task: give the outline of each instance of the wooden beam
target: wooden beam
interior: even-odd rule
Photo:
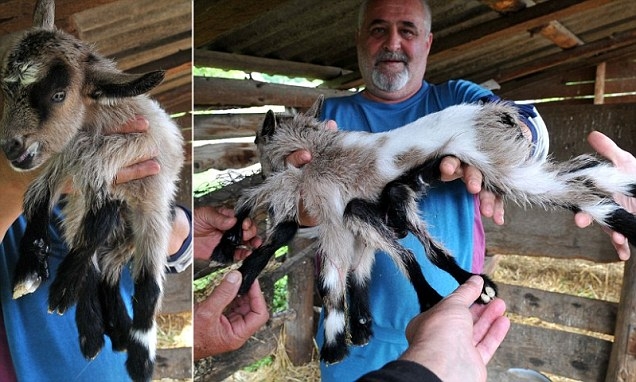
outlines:
[[[199,48],[207,44],[237,26],[246,24],[266,12],[270,11],[288,0],[270,0],[266,1],[258,0],[243,0],[239,2],[232,0],[218,0],[214,1],[204,0],[194,0],[194,29],[196,32],[194,36],[194,47]]]
[[[202,172],[212,168],[219,170],[238,169],[256,164],[259,160],[256,146],[252,143],[237,143],[223,142],[198,146],[194,147],[194,153],[193,172]]]
[[[497,12],[504,14],[516,12],[526,8],[527,4],[521,0],[481,0],[481,2],[485,4]]]
[[[78,36],[83,40],[93,42],[102,54],[109,56],[126,51],[136,51],[141,46],[165,39],[180,33],[190,33],[192,26],[192,15],[191,2],[183,0],[121,0],[116,2],[78,12],[72,18],[77,30]]]
[[[606,381],[609,382],[623,382],[634,381],[636,378],[636,259],[632,256],[625,265],[623,283],[617,320],[614,342],[611,353]]]
[[[581,39],[559,22],[554,19],[547,24],[531,31],[533,33],[537,33],[548,39],[561,48],[566,49],[572,48],[579,45],[583,45],[584,43]]]
[[[278,74],[293,77],[301,77],[315,79],[331,80],[342,76],[351,73],[350,71],[335,67],[318,65],[289,61],[257,57],[228,53],[211,51],[202,49],[195,49],[194,54],[195,67],[213,67],[227,70],[231,69],[240,70],[248,72],[258,72],[270,74]]]
[[[604,102],[605,89],[606,71],[606,62],[601,62],[603,63],[598,64],[596,68],[596,72],[594,92],[594,104],[603,104]]]
[[[326,97],[333,97],[350,95],[350,92],[327,89],[319,89],[268,83],[251,80],[239,80],[215,78],[194,77],[194,102],[196,106],[245,106],[282,105],[289,107],[306,108],[311,106],[318,96],[322,94]]]
[[[432,63],[447,60],[451,60],[467,51],[504,37],[514,34],[522,33],[555,20],[567,17],[577,13],[600,7],[610,2],[612,0],[562,0],[544,2],[507,16],[466,29],[437,41],[433,44],[431,53],[428,61]]]
[[[588,59],[608,51],[624,47],[629,47],[636,44],[636,29],[632,29],[625,31],[616,33],[608,37],[567,50],[544,57],[507,69],[499,71],[496,69],[482,75],[481,79],[488,79],[493,78],[500,84],[535,73],[574,62],[580,62],[585,63]]]
[[[262,125],[264,118],[264,114],[216,114],[200,115],[198,114],[194,116],[194,140],[206,140],[231,138],[255,136],[257,129]]]

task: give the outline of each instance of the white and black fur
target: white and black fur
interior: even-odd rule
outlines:
[[[104,345],[104,334],[110,336],[114,350],[127,350],[126,368],[135,381],[151,380],[154,365],[156,341],[155,317],[162,295],[164,274],[178,178],[184,160],[182,136],[178,127],[156,102],[143,95],[162,81],[164,73],[159,71],[136,75],[121,72],[112,61],[101,56],[89,45],[49,25],[44,25],[25,32],[9,50],[2,61],[1,83],[4,99],[0,144],[12,167],[19,171],[31,171],[41,166],[41,172],[29,187],[24,200],[24,211],[28,225],[21,243],[21,253],[14,275],[14,298],[33,292],[49,277],[47,258],[49,251],[48,227],[51,220],[51,210],[70,180],[74,191],[67,196],[64,208],[63,234],[70,251],[61,264],[50,288],[49,311],[61,314],[77,302],[76,317],[81,351],[86,358],[93,359]],[[161,167],[160,174],[118,185],[113,182],[117,171],[144,158],[155,158]],[[131,264],[134,279],[133,318],[129,317],[119,291],[119,282],[122,269]],[[121,134],[116,130],[139,114],[147,117],[150,128],[146,133]]]
[[[233,251],[241,238],[241,221],[261,207],[269,207],[272,228],[263,245],[244,261],[240,269],[244,276],[240,293],[245,293],[276,249],[290,241],[298,229],[298,208],[300,200],[309,213],[320,222],[317,237],[321,257],[320,288],[323,294],[325,314],[325,339],[320,358],[330,364],[347,356],[347,328],[345,305],[348,304],[348,325],[351,343],[364,345],[372,334],[367,285],[377,249],[385,251],[414,285],[421,309],[425,310],[440,300],[441,296],[427,283],[412,253],[397,241],[410,231],[419,239],[433,263],[450,274],[460,283],[464,283],[472,274],[460,268],[444,247],[429,236],[424,222],[419,218],[417,201],[425,194],[430,183],[440,179],[439,162],[446,156],[454,156],[480,170],[483,175],[483,188],[520,205],[535,205],[588,212],[601,225],[622,233],[632,242],[636,242],[636,218],[613,201],[611,194],[621,193],[633,196],[636,189],[636,178],[621,173],[612,166],[586,154],[562,163],[532,157],[533,145],[523,136],[516,106],[506,103],[466,104],[450,107],[392,131],[379,133],[332,131],[317,119],[321,105],[320,99],[307,114],[279,120],[270,111],[257,138],[264,171],[272,171],[262,185],[246,191],[237,204],[237,225],[227,232],[211,258],[218,261],[231,261]],[[312,152],[312,161],[300,168],[287,165],[285,159],[291,153],[300,149]],[[478,302],[487,303],[496,295],[496,286],[484,275],[485,286]]]

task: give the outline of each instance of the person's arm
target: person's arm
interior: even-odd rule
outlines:
[[[589,144],[596,152],[612,162],[614,166],[626,173],[631,174],[636,174],[636,158],[630,153],[617,146],[615,142],[605,135],[597,131],[592,131],[587,138]],[[630,257],[630,248],[627,239],[622,235],[614,231],[608,231],[612,244],[616,250],[618,255],[621,260],[628,260]],[[636,198],[629,197],[620,194],[614,196],[615,201],[628,211],[632,213],[636,213]],[[575,223],[578,227],[583,228],[589,226],[593,220],[588,214],[580,212],[575,215]]]

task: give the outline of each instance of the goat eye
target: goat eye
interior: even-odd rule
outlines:
[[[59,91],[55,93],[54,93],[52,97],[51,96],[51,101],[54,102],[58,103],[63,101],[65,99],[66,93],[65,91]]]

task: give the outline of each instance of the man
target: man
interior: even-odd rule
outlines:
[[[112,352],[109,340],[94,360],[86,360],[81,353],[75,318],[75,306],[62,315],[47,314],[48,290],[59,265],[68,251],[63,242],[59,225],[62,217],[58,208],[54,210],[54,223],[49,226],[52,242],[49,260],[50,278],[33,293],[13,301],[11,281],[19,253],[19,245],[26,223],[25,217],[21,216],[24,193],[35,173],[18,173],[11,169],[4,155],[0,155],[0,187],[3,191],[3,196],[0,200],[0,230],[2,237],[0,251],[0,381],[28,380],[83,380],[120,381],[129,379],[125,366],[126,352]],[[169,253],[173,254],[169,260],[171,266],[180,270],[191,251],[189,212],[177,207],[170,242]],[[118,184],[156,174],[160,169],[158,163],[150,158],[139,158],[139,162],[120,170],[116,178]],[[120,289],[130,313],[133,281],[129,271],[125,270],[122,279]],[[121,133],[140,133],[148,129],[148,121],[142,116],[122,127]]]
[[[491,92],[467,81],[451,81],[436,86],[423,81],[428,55],[433,39],[431,32],[431,11],[424,0],[371,0],[361,5],[356,41],[359,65],[366,89],[352,96],[326,100],[323,110],[323,119],[333,120],[344,129],[377,132],[393,129],[406,124],[426,115],[460,103],[489,102],[497,99]],[[485,249],[484,233],[480,215],[492,217],[497,224],[503,224],[503,205],[494,195],[481,191],[481,174],[475,168],[462,166],[457,158],[446,158],[441,165],[443,183],[435,184],[420,205],[421,214],[428,223],[432,236],[441,241],[454,255],[461,267],[475,273],[482,272]],[[419,313],[419,306],[411,284],[399,271],[387,255],[379,253],[376,257],[369,286],[374,335],[366,346],[352,347],[348,357],[334,365],[321,364],[322,381],[350,381],[399,357],[408,345],[403,334],[410,319]],[[421,244],[410,234],[401,243],[413,251],[429,283],[444,296],[458,286],[451,277],[438,269],[426,258]],[[547,155],[547,133],[542,123],[532,124],[537,115],[531,107],[520,107],[527,129],[524,134],[535,144],[535,156]],[[300,166],[310,160],[311,153],[299,152],[290,155],[289,162]],[[317,341],[321,347],[323,340],[322,318],[318,330]],[[305,225],[319,224],[319,222],[301,221]],[[462,177],[465,184],[455,179]]]

